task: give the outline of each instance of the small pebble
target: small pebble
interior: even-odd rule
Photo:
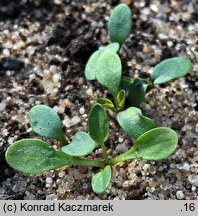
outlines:
[[[72,126],[73,126],[81,122],[81,121],[80,117],[76,115],[77,116],[74,116],[71,120]]]
[[[3,49],[3,55],[7,57],[10,56],[10,52],[9,49]]]
[[[1,104],[0,102],[0,111],[4,111],[6,107],[6,103],[2,102]]]
[[[0,197],[3,197],[5,193],[6,192],[4,188],[0,188]]]
[[[168,185],[165,183],[163,184],[162,185],[161,183],[160,188],[165,191],[168,189]]]
[[[118,154],[119,152],[119,154],[127,151],[128,149],[125,145],[121,144],[119,144],[115,147],[117,148],[115,149]]]
[[[147,54],[149,51],[149,49],[147,45],[144,45],[143,49],[143,53]]]
[[[46,188],[50,188],[51,186],[51,184],[46,184],[45,186]]]
[[[79,109],[79,113],[82,115],[85,113],[85,109],[86,108],[82,107]]]
[[[181,191],[177,191],[176,194],[177,199],[181,200],[184,199],[184,195],[183,191],[179,190]]]
[[[54,0],[54,3],[57,5],[61,5],[62,4],[62,0]]]
[[[61,178],[63,178],[65,175],[65,171],[60,171],[62,172],[59,172],[58,176]]]
[[[173,46],[173,42],[172,41],[168,41],[167,44],[170,48],[171,47]]]
[[[122,186],[125,188],[129,188],[131,184],[131,181],[129,180],[125,181],[124,181]]]
[[[130,5],[132,2],[132,0],[121,0],[121,3],[123,3],[127,5]]]
[[[0,62],[0,70],[6,71],[10,71],[9,70],[18,72],[19,71],[23,68],[24,68],[24,63],[21,61],[17,59],[8,57],[5,57],[1,59]]]
[[[119,137],[118,141],[120,142],[118,143],[123,143],[124,140],[123,137]]]
[[[27,191],[25,193],[26,195],[24,199],[27,200],[34,200],[35,199],[35,195]]]
[[[88,172],[88,168],[84,166],[79,166],[78,169],[81,174],[87,174]]]
[[[61,80],[61,78],[60,74],[54,74],[53,76],[53,80],[56,84],[57,83]]]
[[[86,91],[86,94],[89,96],[93,96],[93,89],[92,88],[88,88]]]
[[[176,167],[181,170],[185,170],[189,171],[190,167],[190,165],[186,162],[183,163],[185,164],[177,164]]]
[[[188,181],[195,186],[198,187],[198,175],[194,174],[193,174],[188,177]]]
[[[68,176],[64,176],[66,177],[66,182],[70,185],[74,185],[72,184],[76,181],[75,180],[73,176],[66,175]]]
[[[55,194],[51,194],[46,196],[46,200],[58,200],[58,196]]]
[[[196,187],[194,186],[192,186],[191,190],[192,192],[196,191]]]
[[[47,185],[48,184],[52,184],[53,181],[51,177],[47,177],[46,180]]]

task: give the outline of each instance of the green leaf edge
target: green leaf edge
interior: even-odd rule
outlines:
[[[120,4],[116,6],[112,12],[112,13],[109,19],[108,26],[108,35],[111,41],[115,43],[116,42],[122,46],[122,45],[126,40],[130,34],[132,26],[132,13],[129,7],[125,4]],[[118,37],[114,38],[115,34],[114,35],[115,31],[112,36],[112,25],[113,15],[114,17],[116,12],[122,8],[125,8],[125,14],[127,10],[127,15],[131,16],[130,17],[129,21],[130,21],[129,23],[130,27],[125,34],[125,37],[120,40],[120,37],[118,41]]]
[[[100,194],[104,192],[105,192],[109,185],[111,180],[112,174],[112,170],[110,165],[107,165],[106,167],[99,172],[95,174],[92,178],[92,179],[91,183],[93,191],[98,194]],[[99,188],[95,187],[95,181],[97,180],[98,176],[103,175],[101,174],[105,172],[107,172],[108,176],[109,175],[106,183],[103,188]]]
[[[149,121],[151,125],[152,123],[153,127],[152,129],[154,129],[156,128],[156,126],[155,122],[151,119],[147,117],[142,114],[142,110],[136,107],[129,107],[129,108],[125,110],[118,113],[117,118],[119,124],[122,129],[131,137],[132,137],[137,140],[140,136],[146,133],[147,132],[145,132],[139,136],[138,137],[134,136],[133,136],[126,131],[123,127],[123,125],[121,121],[121,114],[123,114],[123,113],[128,111],[128,110],[133,108],[137,110],[136,111],[137,115],[142,117],[142,118],[148,122]],[[147,130],[150,131],[151,129]]]
[[[88,60],[88,61],[85,67],[85,71],[84,71],[86,79],[89,80],[96,80],[96,65],[99,58],[102,52],[99,50],[96,51],[92,54]],[[92,65],[94,65],[93,69],[92,70]]]
[[[54,110],[50,107],[46,105],[40,104],[38,105],[36,105],[31,108],[28,115],[29,122],[32,129],[35,133],[41,136],[48,138],[56,139],[60,141],[61,143],[66,145],[68,144],[64,135],[62,127],[62,123],[60,118],[58,114],[57,114],[55,110]],[[43,109],[43,108],[50,112],[53,112],[53,114],[58,122],[59,125],[56,125],[56,129],[58,129],[59,130],[55,132],[57,133],[52,132],[56,135],[51,135],[49,136],[39,132],[36,128],[33,123],[34,123],[34,117],[31,116],[34,115],[35,115],[36,109]]]
[[[99,83],[103,86],[107,88],[113,95],[116,95],[119,91],[120,84],[122,77],[122,65],[121,60],[118,54],[114,52],[107,50],[102,53],[99,58],[96,67],[96,78]],[[112,87],[112,83],[109,87],[109,81],[107,85],[107,79],[105,80],[103,75],[101,76],[101,70],[98,69],[101,69],[100,65],[103,65],[104,60],[103,62],[104,55],[109,55],[113,56],[114,54],[114,60],[116,57],[116,63],[118,67],[116,68],[120,69],[116,71],[117,75],[118,77],[119,75],[119,83],[117,83],[116,82],[117,86],[113,85],[113,89]],[[111,74],[111,78],[112,80],[112,76],[116,74]],[[114,82],[115,84],[115,81],[117,82],[118,79],[117,78]],[[104,56],[106,57],[105,59],[108,57]],[[100,78],[102,77],[102,79]],[[105,81],[104,83],[104,79]]]
[[[62,151],[66,154],[74,157],[78,157],[85,156],[89,154],[94,150],[96,146],[96,142],[90,137],[90,135],[84,132],[80,132],[82,131],[78,132],[74,135],[74,136],[71,143],[70,144],[65,146],[61,148],[61,152]],[[71,148],[75,147],[73,148],[75,149],[76,144],[74,143],[78,142],[76,140],[77,136],[79,136],[79,134],[82,134],[87,136],[87,139],[89,136],[91,142],[92,140],[92,143],[93,144],[88,151],[84,152],[83,153],[81,148],[81,151],[77,151],[77,153],[74,149],[73,153]]]
[[[164,60],[154,67],[153,72],[151,74],[150,80],[151,80],[153,84],[158,85],[156,84],[161,84],[166,83],[173,80],[180,78],[184,76],[190,71],[192,67],[192,63],[188,57],[186,56],[178,56],[180,57],[175,57],[166,59]],[[168,60],[178,59],[180,58],[181,59],[183,58],[185,62],[186,60],[186,64],[188,64],[188,70],[186,70],[186,72],[178,76],[171,78],[166,81],[162,81],[164,82],[161,81],[160,82],[156,80],[160,79],[158,78],[160,77],[155,78],[153,77],[155,74],[156,69],[166,62],[170,61]]]
[[[97,103],[93,105],[89,113],[88,118],[88,122],[89,134],[91,137],[95,142],[100,144],[100,145],[107,140],[107,139],[109,135],[109,124],[108,125],[108,131],[104,139],[102,140],[96,140],[95,137],[92,136],[92,132],[90,130],[90,120],[89,120],[92,113],[95,108],[95,107],[99,106],[98,107],[102,108],[102,109],[104,112],[107,119],[107,123],[108,121],[109,123],[107,113],[106,112],[104,108],[101,104]]]
[[[39,139],[31,138],[27,139],[23,139],[15,142],[8,147],[6,151],[5,156],[6,161],[9,165],[11,167],[15,170],[21,172],[29,174],[39,174],[44,172],[47,171],[59,168],[66,165],[74,165],[71,162],[71,161],[73,158],[72,157],[67,155],[61,151],[57,150],[50,146],[45,142]],[[16,148],[21,149],[17,146],[24,145],[29,145],[24,143],[24,142],[28,142],[29,141],[39,142],[39,145],[43,145],[44,147],[48,148],[53,151],[54,155],[53,154],[53,158],[57,157],[59,159],[63,161],[62,165],[54,166],[55,167],[48,169],[50,168],[45,168],[42,170],[38,172],[27,172],[19,169],[12,164],[10,162],[9,157],[13,157],[9,154],[12,152],[13,152],[13,148]],[[69,161],[68,162],[70,163],[66,163],[66,160],[68,156]]]
[[[115,107],[113,103],[110,99],[106,98],[99,98],[99,100],[98,98],[96,102],[106,108],[114,109],[113,108]]]
[[[109,162],[110,165],[114,165],[118,163],[123,161],[135,159],[140,160],[148,160],[155,161],[162,160],[167,158],[175,152],[178,142],[178,138],[177,133],[173,130],[169,128],[165,127],[158,127],[160,128],[155,128],[148,131],[143,134],[139,137],[131,148],[126,152],[111,159]],[[151,132],[155,130],[161,130],[159,129],[163,129],[171,131],[174,135],[175,136],[174,139],[175,144],[174,148],[166,157],[162,157],[157,159],[153,159],[143,158],[139,155],[138,154],[138,150],[137,152],[138,147],[136,146],[144,136]]]

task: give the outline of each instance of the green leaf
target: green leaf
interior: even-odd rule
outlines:
[[[116,53],[118,52],[120,47],[118,43],[111,43],[113,44],[108,44],[110,45],[100,47],[99,50],[95,51],[91,56],[88,61],[85,68],[85,76],[87,80],[95,80],[96,78],[96,67],[98,60],[100,56],[104,51],[108,51],[108,50]]]
[[[92,179],[92,183],[91,181],[93,191],[98,194],[105,192],[105,191],[109,185],[111,180],[112,170],[111,172],[111,168],[109,165],[107,166],[102,170],[98,173],[93,176]]]
[[[33,174],[41,173],[45,171],[56,169],[63,166],[68,164],[68,165],[72,164],[72,157],[68,156],[62,152],[61,151],[57,151],[51,147],[46,143],[40,140],[36,139],[26,139],[18,141],[17,141],[8,147],[7,151],[6,152],[6,160],[9,165],[14,169],[21,172]]]
[[[120,88],[124,90],[125,90],[127,99],[130,105],[138,107],[144,100],[148,84],[147,83],[145,80],[139,78],[133,79],[131,79],[127,77],[123,77],[121,81],[121,83]]]
[[[141,135],[150,130],[156,127],[155,123],[149,118],[142,115],[142,111],[138,108],[134,107],[131,107],[126,110],[118,113],[118,114],[117,118],[120,125],[127,134],[132,137],[136,139],[138,139]]]
[[[122,91],[118,91],[120,92],[118,93],[116,99],[117,97],[117,105],[119,110],[122,110],[124,106],[126,97],[125,91],[124,90],[120,90]]]
[[[132,23],[132,14],[130,9],[127,5],[123,4],[119,4],[113,11],[112,14],[108,23],[108,33],[110,38],[112,42],[116,42],[120,44],[121,45],[123,44],[129,35],[131,31]]]
[[[29,118],[30,124],[34,132],[40,135],[48,138],[52,138],[56,139],[65,144],[67,144],[67,140],[66,142],[62,129],[62,126],[61,121],[58,115],[54,110],[47,106],[43,105],[36,105],[30,110],[29,114]]]
[[[103,46],[98,49],[101,51],[109,51],[107,50],[117,53],[119,51],[120,47],[119,43],[112,43],[106,46]]]
[[[186,75],[190,70],[192,66],[191,62],[188,58],[183,56],[184,57],[176,57],[164,60],[155,67],[152,74],[151,75],[151,80],[152,80],[154,84],[161,84],[169,81]]]
[[[110,160],[109,164],[113,165],[122,161],[127,160],[135,159],[148,160],[159,160],[164,159],[168,157],[174,153],[176,149],[178,141],[178,138],[176,132],[169,128],[162,127],[160,128],[155,128],[146,132],[137,139],[132,148],[128,151]]]
[[[112,101],[106,98],[99,98],[98,100],[97,98],[97,103],[101,104],[103,107],[113,109],[114,107],[114,105]]]
[[[89,59],[86,65],[85,70],[85,76],[87,80],[95,80],[96,78],[96,66],[99,58],[102,52],[101,51],[97,51],[93,53]]]
[[[109,131],[109,127],[107,115],[102,105],[98,104],[95,104],[92,108],[89,114],[88,121],[88,123],[89,133],[93,140],[100,144],[104,142],[107,139]]]
[[[82,132],[77,132],[73,138],[72,142],[68,145],[63,147],[62,148],[61,150],[65,153],[69,155],[78,157],[81,156],[85,156],[92,152],[95,149],[96,145],[95,141],[86,133]]]
[[[119,90],[120,83],[122,74],[122,67],[121,62],[119,56],[114,52],[110,51],[106,51],[102,53],[98,61],[96,68],[96,77],[99,83],[106,87],[108,89],[114,94],[117,94]]]

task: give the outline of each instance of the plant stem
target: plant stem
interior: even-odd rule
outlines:
[[[147,90],[146,88],[146,93],[147,93],[151,90],[153,89],[154,85],[152,81],[150,79],[148,82]]]
[[[100,167],[103,167],[101,168],[105,167],[105,166],[104,162],[97,160],[93,160],[89,159],[85,160],[81,159],[79,161],[79,165],[84,166]]]
[[[59,137],[59,139],[58,139],[63,145],[64,146],[69,144],[64,135],[65,134],[60,134]]]
[[[101,168],[105,167],[105,165],[103,161],[89,159],[85,159],[79,158],[75,165],[87,166],[94,167],[101,167]]]
[[[124,107],[125,102],[124,100],[123,106],[120,106],[119,101],[118,103],[117,96],[119,94],[113,94],[114,101],[115,107],[113,110],[114,112],[118,112],[122,111]]]
[[[59,162],[57,168],[67,165],[68,166],[74,166],[79,165],[84,166],[97,167],[101,167],[101,168],[105,167],[106,164],[103,161],[90,159],[83,158],[71,156],[66,154],[60,150],[56,150],[56,158],[54,159],[59,160]]]
[[[105,163],[109,162],[108,161],[108,156],[106,150],[106,148],[104,142],[100,143],[102,149],[102,153],[104,158]]]
[[[111,165],[111,166],[123,161],[135,159],[141,158],[137,155],[136,149],[135,148],[131,148],[131,149],[124,153],[115,157],[108,161],[108,164]]]
[[[117,156],[111,159],[108,163],[110,166],[111,164],[111,166],[123,161],[123,158],[121,157],[119,156],[121,155]]]
[[[116,110],[117,110],[119,105],[118,104],[117,98],[117,94],[113,94],[114,101],[115,107],[116,105]]]

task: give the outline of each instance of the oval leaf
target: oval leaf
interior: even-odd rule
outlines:
[[[101,104],[103,107],[113,109],[114,107],[114,105],[112,101],[107,98],[99,98],[98,100],[97,98],[97,103]]]
[[[77,132],[73,138],[72,142],[68,145],[63,147],[62,148],[61,150],[65,153],[69,155],[78,157],[79,156],[85,156],[92,152],[95,149],[96,145],[96,144],[92,138],[87,134],[83,132]]]
[[[105,192],[105,191],[109,185],[111,180],[112,170],[111,172],[111,168],[109,165],[107,166],[102,170],[98,173],[93,176],[91,184],[92,184],[92,188],[95,193],[99,194]]]
[[[156,127],[155,123],[150,119],[142,115],[142,114],[141,110],[135,107],[131,107],[124,111],[118,113],[118,116],[117,116],[119,124],[128,135],[136,139],[146,132]]]
[[[101,54],[101,51],[97,51],[93,53],[89,59],[86,65],[85,70],[85,76],[87,80],[95,80],[96,78],[96,66],[99,58]]]
[[[121,82],[120,88],[125,90],[127,99],[130,105],[138,107],[144,100],[148,84],[145,80],[139,78],[135,79],[131,79],[127,77],[124,77]]]
[[[100,144],[103,143],[107,139],[109,131],[109,127],[107,115],[102,105],[98,104],[95,104],[92,108],[89,114],[88,121],[88,123],[89,133],[93,140]]]
[[[123,4],[119,4],[113,11],[112,14],[108,23],[108,33],[110,38],[112,42],[116,42],[120,44],[121,45],[123,44],[129,35],[131,31],[132,23],[132,14],[130,9],[127,5]]]
[[[119,162],[126,160],[136,159],[147,160],[159,160],[164,159],[168,157],[175,152],[177,146],[178,140],[178,138],[176,132],[169,128],[162,127],[160,128],[155,128],[147,132],[140,136],[134,144],[132,148],[128,151],[110,160],[110,164],[113,165]]]
[[[40,140],[36,139],[26,139],[18,141],[17,141],[8,147],[8,148],[6,152],[6,160],[9,165],[14,169],[25,173],[36,174],[41,173],[45,171],[56,169],[65,165],[72,165],[72,157],[68,156],[62,152],[61,151],[57,151],[51,147],[46,143]]]
[[[94,52],[89,59],[86,65],[85,70],[85,76],[87,80],[95,80],[96,78],[96,67],[98,60],[100,56],[103,52],[108,50],[116,53],[118,52],[120,47],[118,43],[111,43],[113,44],[108,44],[110,45],[100,47],[98,51]]]
[[[111,43],[113,44],[108,44],[110,45],[100,47],[99,50],[104,51],[109,51],[107,50],[117,53],[119,51],[120,45],[117,43]]]
[[[164,83],[177,78],[184,76],[188,73],[192,66],[191,61],[186,57],[175,57],[173,58],[167,59],[158,64],[154,69],[152,74],[151,75],[151,80],[152,80],[154,84],[159,84]]]
[[[45,105],[36,105],[30,110],[29,114],[29,118],[30,124],[34,132],[42,136],[49,138],[53,138],[58,140],[65,144],[67,144],[67,142],[65,139],[62,129],[61,121],[58,115],[54,110],[49,107]]]
[[[117,97],[117,105],[119,110],[122,110],[124,106],[126,97],[125,91],[124,90],[120,90],[122,91],[118,91],[120,92],[118,93],[116,99]]]
[[[108,89],[114,94],[117,94],[119,90],[120,83],[122,74],[122,67],[121,62],[119,57],[115,52],[109,51],[104,51],[106,52],[102,53],[98,61],[96,68],[96,77],[99,83],[100,83]]]

